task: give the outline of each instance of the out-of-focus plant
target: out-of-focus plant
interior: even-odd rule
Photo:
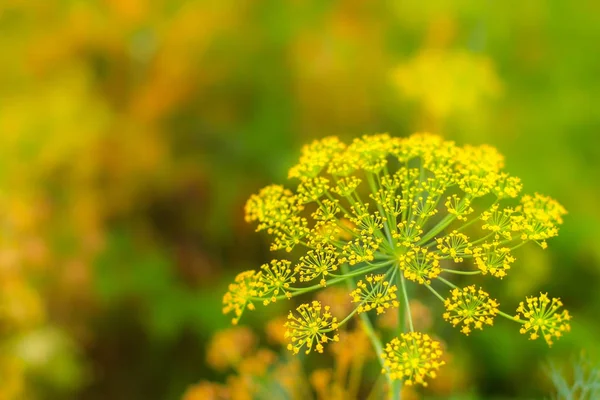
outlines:
[[[550,398],[554,400],[591,400],[600,398],[600,368],[598,364],[593,362],[588,355],[582,354],[566,366],[560,366],[555,362],[549,362],[546,368],[546,374],[550,379],[554,387],[554,391]]]
[[[415,330],[409,303],[419,288],[426,287],[444,306],[443,318],[466,335],[494,324],[495,317],[501,316],[519,324],[521,333],[533,340],[543,338],[549,346],[570,329],[568,312],[562,309],[562,302],[543,293],[521,302],[513,315],[501,311],[499,302],[476,284],[459,287],[447,279],[452,276],[505,278],[515,261],[512,251],[531,241],[546,249],[548,239],[556,236],[566,211],[558,202],[544,195],[520,195],[522,184],[518,178],[503,172],[504,159],[492,146],[458,146],[435,135],[416,134],[404,139],[379,134],[355,139],[348,147],[334,136],[318,140],[304,147],[299,163],[289,170],[289,178],[300,180],[294,192],[280,185],[270,185],[251,197],[246,204],[247,222],[258,222],[257,231],[266,231],[273,238],[271,250],[291,252],[298,248],[304,249],[296,262],[285,259],[275,259],[255,270],[239,273],[223,298],[224,313],[233,313],[233,323],[237,324],[245,309],[254,310],[256,304],[267,305],[338,284],[345,284],[352,309],[342,317],[333,316],[330,306],[316,300],[302,304],[289,314],[285,324],[289,350],[294,354],[314,351],[323,353],[326,344],[340,341],[339,329],[358,315],[361,325],[375,350],[382,370],[389,382],[389,397],[398,398],[400,392],[398,384],[427,386],[445,363],[441,343],[428,333]],[[373,326],[369,313],[382,314],[400,308],[395,336],[385,345]],[[431,281],[445,285],[449,291],[443,296]]]
[[[0,45],[3,49],[0,59],[0,240],[0,371],[0,392],[8,399],[30,396],[37,390],[55,390],[62,398],[68,391],[59,391],[63,383],[52,357],[40,360],[19,350],[34,337],[35,343],[60,349],[63,360],[80,361],[77,356],[77,345],[94,346],[96,332],[90,328],[90,317],[106,311],[106,305],[94,289],[99,286],[93,268],[99,254],[111,245],[111,221],[145,212],[156,198],[171,192],[184,180],[199,181],[206,175],[201,168],[190,168],[188,159],[171,157],[176,138],[164,122],[194,102],[194,98],[227,75],[227,56],[198,70],[199,61],[214,48],[215,38],[229,36],[244,15],[236,1],[211,6],[205,2],[186,2],[158,1],[151,5],[133,1],[67,1],[56,3],[35,0],[30,2],[3,2],[0,6]],[[187,303],[191,290],[178,282],[156,279],[165,286],[169,301]],[[227,112],[206,111],[208,125],[228,121]],[[71,371],[71,388],[79,389],[85,382],[74,382],[83,373],[70,365],[62,369]],[[139,295],[133,291],[143,285],[137,279],[122,297]],[[171,323],[162,330],[178,330],[182,324]],[[154,307],[152,312],[172,315]],[[119,275],[111,281],[123,282]],[[155,333],[161,329],[153,327],[148,329]]]
[[[306,393],[308,382],[302,372],[299,360],[289,357],[282,357],[272,350],[257,346],[257,338],[248,327],[234,327],[217,333],[207,345],[207,362],[214,369],[221,372],[234,372],[228,376],[225,384],[219,384],[207,381],[203,381],[190,387],[183,396],[183,400],[226,399],[238,400],[253,399],[282,399],[286,398],[299,399]]]
[[[480,113],[484,110],[485,101],[498,97],[501,91],[501,85],[492,62],[488,57],[461,50],[439,49],[425,49],[396,68],[393,73],[394,81],[403,97],[418,104],[421,108],[425,118],[430,124],[441,125],[451,116],[458,116],[467,119],[471,118],[476,110]]]

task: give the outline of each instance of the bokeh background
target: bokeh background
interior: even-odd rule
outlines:
[[[206,345],[214,332],[229,326],[229,319],[221,314],[221,298],[229,280],[240,270],[257,267],[270,257],[266,240],[242,220],[245,198],[270,182],[283,182],[303,143],[331,134],[347,140],[366,133],[387,132],[402,137],[419,130],[437,133],[460,144],[492,144],[506,156],[507,171],[522,178],[527,191],[538,191],[556,197],[570,211],[560,234],[545,251],[531,244],[517,252],[519,266],[502,284],[506,304],[543,289],[563,298],[573,316],[573,332],[549,351],[543,343],[530,342],[507,323],[465,339],[448,331],[444,334],[459,362],[464,391],[478,397],[538,397],[549,394],[539,365],[549,357],[561,359],[583,351],[594,356],[600,334],[600,205],[600,50],[600,6],[599,2],[495,1],[242,0],[194,1],[172,0],[1,0],[0,11],[0,399],[178,399],[192,383],[205,379],[220,381],[226,376],[206,364]],[[243,322],[258,329],[265,320],[255,313]]]

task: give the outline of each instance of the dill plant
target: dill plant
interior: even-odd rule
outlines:
[[[466,335],[492,325],[497,317],[506,318],[531,340],[541,339],[550,345],[570,329],[570,316],[560,300],[544,293],[526,298],[513,313],[501,312],[500,302],[489,295],[479,283],[458,288],[450,279],[457,275],[467,275],[474,280],[503,279],[515,264],[514,250],[530,241],[546,249],[547,240],[557,235],[566,210],[556,201],[538,193],[521,195],[521,180],[504,172],[504,158],[495,148],[488,146],[459,146],[436,135],[423,133],[404,138],[391,137],[387,134],[366,135],[347,145],[334,136],[318,140],[304,147],[299,162],[288,171],[294,190],[278,185],[270,185],[251,196],[245,207],[246,220],[272,237],[271,250],[302,254],[294,260],[276,259],[258,269],[239,273],[223,298],[223,313],[233,314],[233,323],[237,324],[244,311],[314,292],[333,285],[346,285],[351,312],[339,318],[331,314],[330,306],[313,299],[290,311],[285,324],[288,349],[294,354],[314,351],[323,353],[329,343],[339,341],[338,329],[357,316],[376,353],[389,385],[391,398],[398,398],[401,384],[427,386],[444,364],[442,347],[431,332],[415,331],[409,303],[416,285],[427,288],[433,301],[440,301],[444,307],[443,319]],[[372,323],[372,315],[385,313],[397,308],[400,316],[395,337],[387,343],[382,342]],[[435,279],[448,290],[439,291],[431,284]]]

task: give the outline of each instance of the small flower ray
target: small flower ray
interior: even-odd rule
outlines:
[[[323,306],[319,301],[314,301],[310,304],[302,304],[296,310],[299,315],[299,317],[290,312],[288,316],[288,320],[285,324],[286,330],[285,335],[290,341],[287,348],[295,354],[299,353],[302,348],[306,347],[305,353],[308,354],[313,350],[313,345],[317,352],[322,353],[324,348],[323,344],[333,341],[339,341],[339,335],[337,334],[338,324],[337,319],[331,315],[329,306]]]

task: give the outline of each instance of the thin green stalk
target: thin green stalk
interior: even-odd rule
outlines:
[[[450,274],[467,275],[476,275],[481,274],[481,271],[464,271],[449,269],[442,269],[443,272],[452,273]]]
[[[406,312],[405,307],[401,306],[398,309],[398,320],[396,328],[396,336],[399,337],[404,330],[406,316]],[[390,396],[392,400],[401,400],[401,389],[402,385],[400,380],[394,380],[390,386]],[[402,285],[402,271],[398,271],[396,278],[398,284]],[[395,267],[398,268],[398,266]]]
[[[414,328],[412,318],[408,296],[404,277],[400,273],[400,278],[403,295],[406,309],[406,314],[408,318],[409,326],[411,332],[414,332]]]
[[[353,272],[350,276],[356,276],[366,272],[368,272],[388,266],[395,261],[391,259],[383,259],[378,262],[372,263],[373,262],[366,261],[362,263],[367,265],[372,268],[367,268],[357,271]],[[338,281],[342,281],[349,275],[341,275],[333,273],[329,273],[329,276],[337,278]],[[328,284],[334,280],[325,282]],[[314,285],[315,287],[321,285]],[[298,288],[301,289],[303,288]]]
[[[447,227],[456,219],[456,215],[452,214],[447,214],[443,219],[438,222],[421,240],[418,244],[419,246],[425,244],[429,240],[442,231]],[[461,207],[464,203],[468,197],[464,197],[460,202],[458,206]]]
[[[449,281],[440,276],[439,276],[436,278],[452,288],[456,288],[458,287]]]
[[[391,396],[390,395],[391,400],[401,400],[401,394],[402,382],[397,379],[392,381],[390,389],[391,393],[390,392]]]
[[[452,214],[449,214],[445,217],[425,235],[422,238],[418,245],[424,244],[436,235],[442,231],[454,221],[456,217]]]
[[[514,317],[508,314],[501,311],[498,311],[498,314],[506,318],[511,320],[522,324],[526,322],[516,317]]]
[[[425,286],[439,299],[443,302],[445,302],[445,300],[434,288],[427,284]]]

